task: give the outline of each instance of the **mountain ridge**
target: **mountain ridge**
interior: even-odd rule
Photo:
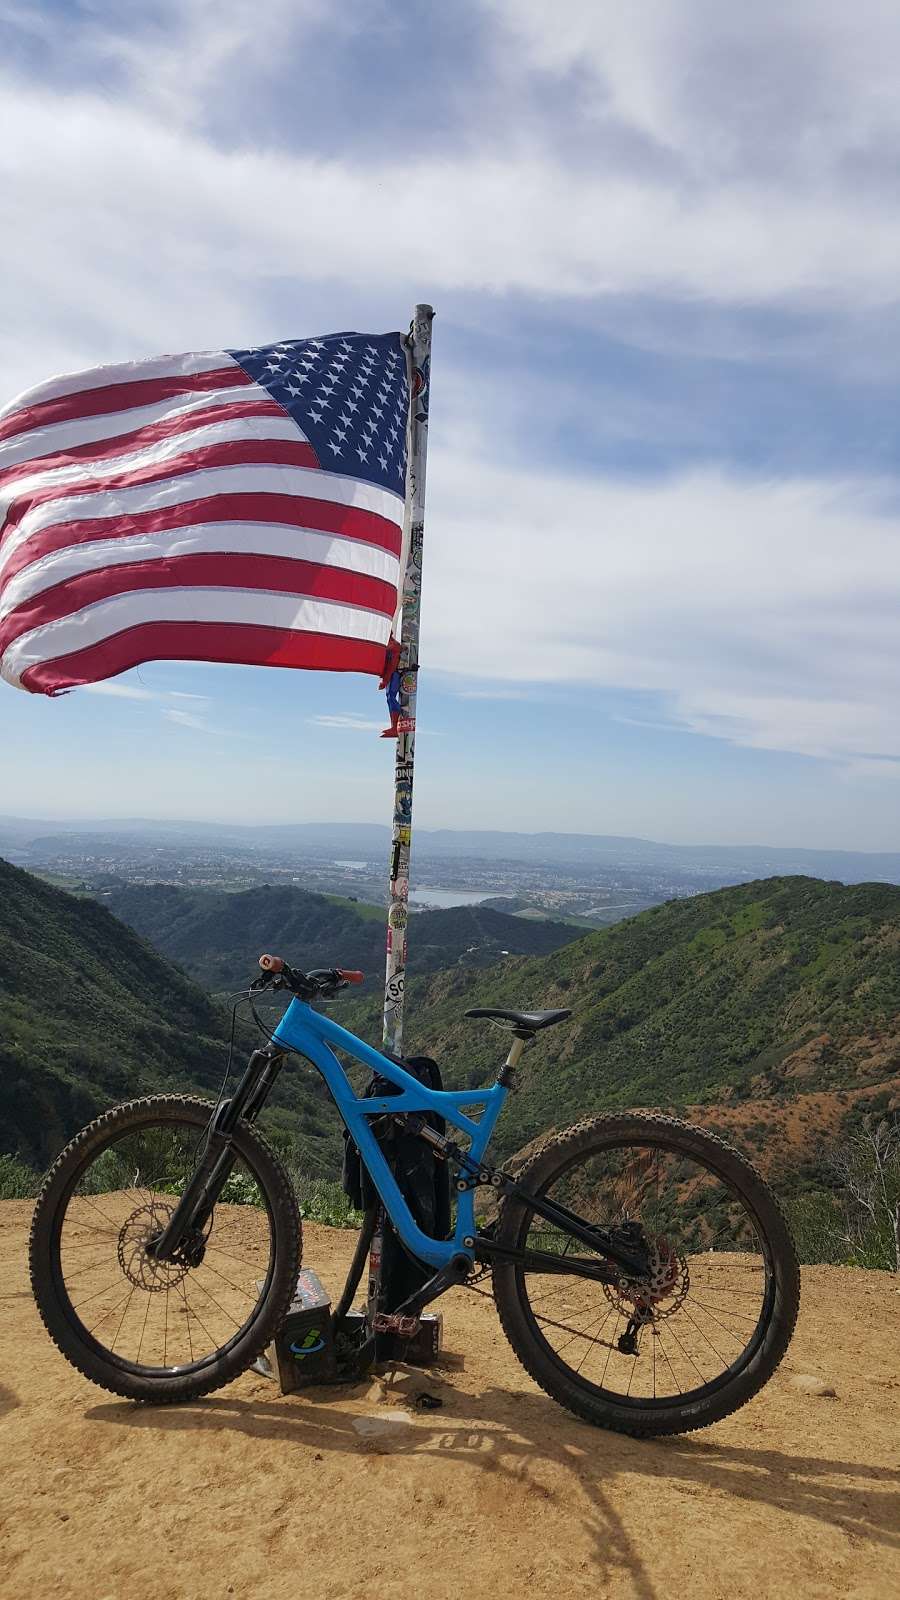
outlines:
[[[289,885],[262,885],[239,891],[160,884],[140,884],[102,890],[102,903],[205,987],[214,991],[239,988],[255,970],[259,953],[271,949],[304,968],[340,965],[363,970],[369,979],[380,979],[385,963],[386,909],[356,906],[352,902]],[[482,966],[507,954],[545,954],[580,936],[580,929],[548,919],[523,919],[491,908],[476,905],[417,912],[411,919],[410,972],[431,971],[463,961],[469,966]]]
[[[887,881],[900,882],[900,852],[739,844],[673,844],[635,836],[578,833],[432,829],[416,826],[415,839],[418,856],[471,857],[534,861],[634,865],[635,858],[651,866],[720,866],[724,861],[764,876],[766,867],[816,868],[814,875],[841,879],[851,872],[859,882],[886,876]],[[387,860],[390,828],[376,823],[283,823],[266,825],[169,821],[157,819],[109,819],[38,822],[0,815],[0,843],[7,834],[16,848],[26,848],[29,842],[71,841],[72,837],[159,837],[174,842],[294,847],[327,852],[332,847],[344,853],[358,851]]]

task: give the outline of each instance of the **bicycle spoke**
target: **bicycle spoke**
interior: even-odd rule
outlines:
[[[668,1150],[656,1142],[643,1147],[615,1146],[567,1167],[544,1191],[546,1197],[596,1225],[612,1228],[628,1221],[641,1225],[657,1286],[647,1297],[626,1275],[586,1292],[587,1280],[559,1272],[548,1282],[548,1274],[523,1268],[521,1278],[533,1317],[556,1360],[582,1378],[599,1371],[598,1387],[632,1406],[670,1397],[680,1398],[725,1378],[752,1338],[763,1311],[767,1272],[752,1214],[716,1171],[682,1150]],[[573,1237],[533,1216],[524,1247],[553,1251],[561,1261]],[[631,1324],[649,1359],[642,1367],[638,1355],[617,1354],[617,1341],[624,1325]],[[730,1358],[721,1349],[723,1335],[734,1350]],[[591,1354],[609,1344],[601,1364]]]
[[[249,1194],[262,1200],[262,1192],[252,1172],[235,1157],[232,1170],[242,1204],[229,1203],[227,1192],[207,1221],[197,1266],[186,1259],[159,1261],[149,1247],[177,1206],[178,1196],[193,1171],[202,1131],[193,1124],[159,1124],[130,1131],[101,1148],[80,1174],[64,1214],[59,1245],[59,1267],[72,1313],[111,1355],[141,1372],[160,1373],[213,1358],[255,1315],[263,1293],[255,1285],[270,1281],[273,1248],[272,1219],[267,1206],[243,1203]],[[202,1317],[197,1308],[198,1293],[207,1308]]]

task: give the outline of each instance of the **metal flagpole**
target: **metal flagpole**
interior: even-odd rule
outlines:
[[[402,1051],[415,738],[425,488],[429,406],[432,306],[417,305],[407,344],[410,361],[410,409],[404,545],[408,553],[402,593],[402,624],[399,668],[399,715],[397,726],[394,809],[390,860],[386,971],[383,1022],[383,1048],[396,1056]]]

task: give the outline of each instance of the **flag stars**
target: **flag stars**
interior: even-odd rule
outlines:
[[[247,373],[295,422],[316,452],[321,467],[325,472],[348,473],[396,493],[405,471],[405,436],[407,405],[406,359],[397,335],[374,339],[344,334],[306,339],[291,339],[233,354]]]

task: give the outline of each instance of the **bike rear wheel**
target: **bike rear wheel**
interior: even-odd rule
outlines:
[[[650,1249],[651,1274],[639,1284],[623,1275],[609,1285],[578,1276],[499,1263],[493,1269],[494,1293],[504,1331],[525,1369],[546,1392],[576,1414],[597,1425],[637,1435],[675,1434],[708,1425],[741,1407],[771,1376],[788,1346],[799,1306],[799,1268],[787,1225],[773,1194],[751,1164],[719,1138],[671,1118],[626,1114],[590,1119],[548,1140],[516,1176],[537,1197],[548,1198],[603,1228],[639,1221]],[[526,1201],[511,1197],[502,1203],[495,1239],[508,1248],[585,1256],[585,1247],[541,1218]]]
[[[191,1261],[159,1262],[147,1250],[148,1241],[161,1232],[200,1156],[214,1106],[188,1097],[162,1096],[130,1102],[101,1116],[70,1141],[47,1176],[35,1208],[30,1241],[31,1284],[42,1319],[58,1348],[83,1374],[110,1392],[137,1400],[168,1402],[193,1398],[224,1385],[249,1366],[269,1342],[288,1308],[301,1258],[300,1220],[294,1194],[284,1169],[252,1126],[238,1122],[232,1136],[233,1168],[211,1217],[192,1244]]]

